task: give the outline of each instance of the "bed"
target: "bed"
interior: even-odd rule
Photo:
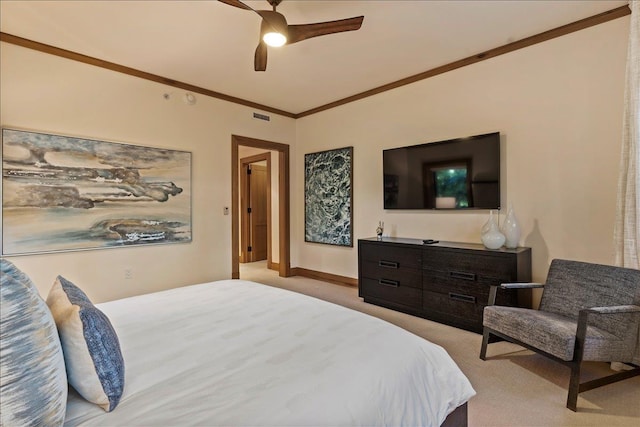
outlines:
[[[109,412],[84,399],[70,387],[65,412],[64,426],[175,426],[179,425],[270,426],[413,426],[466,425],[467,402],[475,393],[470,383],[444,349],[378,318],[297,293],[243,280],[224,280],[123,299],[96,305],[109,319],[117,335],[126,368],[124,391],[117,407]]]

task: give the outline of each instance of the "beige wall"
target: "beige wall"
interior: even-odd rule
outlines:
[[[6,126],[149,146],[193,151],[193,243],[14,257],[9,258],[31,276],[44,294],[58,273],[81,285],[94,300],[101,301],[199,282],[231,277],[231,243],[230,216],[223,216],[223,206],[230,206],[231,134],[237,134],[291,145],[291,266],[357,278],[357,249],[304,243],[303,165],[305,153],[354,145],[354,240],[374,235],[378,220],[385,221],[387,235],[479,242],[479,231],[489,212],[395,212],[382,210],[382,149],[496,131],[503,133],[503,206],[513,204],[523,229],[522,244],[533,247],[534,280],[543,280],[551,258],[562,257],[609,263],[613,260],[612,240],[620,144],[624,70],[629,17],[620,19],[295,121],[272,114],[270,123],[251,118],[252,109],[201,96],[194,107],[182,103],[180,90],[3,43],[1,47],[0,123]],[[132,269],[133,279],[124,280],[124,269]],[[163,93],[174,94],[168,102],[162,98]]]
[[[0,122],[3,126],[162,148],[192,151],[192,243],[108,249],[14,257],[7,257],[30,276],[45,296],[58,273],[79,285],[97,302],[179,286],[231,277],[231,216],[223,216],[223,206],[231,206],[231,134],[264,139],[292,145],[291,151],[295,154],[295,123],[293,119],[272,115],[269,122],[252,119],[253,109],[198,95],[196,105],[190,107],[181,100],[184,92],[170,87],[11,45],[0,43]],[[131,269],[133,279],[125,279],[125,269]],[[172,95],[168,101],[163,98],[164,92]],[[297,179],[293,171],[292,180]]]
[[[385,211],[382,205],[382,149],[498,131],[502,134],[503,208],[512,203],[523,230],[522,244],[533,248],[534,280],[544,280],[551,258],[561,257],[608,263],[613,261],[613,231],[620,148],[625,66],[629,21],[626,17],[343,106],[297,120],[297,142],[299,149],[294,160],[297,176],[302,177],[304,153],[354,145],[354,240],[374,236],[379,219],[385,222],[385,233],[397,236],[471,242],[480,242],[479,230],[488,217],[488,211],[469,212]],[[299,247],[299,265],[305,268],[352,277],[357,277],[357,249],[300,242]],[[304,206],[296,204],[296,228],[303,229]],[[300,201],[303,197],[303,184],[296,181],[293,193]]]

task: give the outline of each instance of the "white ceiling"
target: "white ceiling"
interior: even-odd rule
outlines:
[[[50,45],[293,113],[298,113],[530,36],[625,5],[628,1],[580,1],[506,0],[492,1],[370,0],[346,1],[284,0],[278,8],[290,24],[302,24],[365,15],[361,30],[313,38],[281,48],[269,48],[267,72],[254,72],[253,58],[259,35],[260,17],[253,12],[229,6],[214,0],[180,1],[17,1],[1,0],[0,5],[0,31]],[[271,9],[265,0],[246,1],[253,9]]]

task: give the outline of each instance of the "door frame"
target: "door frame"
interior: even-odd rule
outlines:
[[[250,234],[251,224],[247,210],[250,194],[250,180],[244,171],[252,164],[257,162],[266,161],[266,198],[267,210],[266,214],[267,228],[267,264],[270,269],[272,262],[272,212],[271,189],[271,152],[266,152],[240,159],[240,226],[242,231],[240,239],[240,257],[239,262],[250,262],[254,261],[253,253],[248,252],[248,246],[252,246],[252,242],[249,238]]]
[[[279,241],[279,256],[278,269],[280,277],[291,277],[290,256],[290,191],[289,178],[290,174],[289,155],[289,145],[247,137],[232,134],[231,163],[231,171],[232,201],[231,206],[232,216],[231,220],[232,246],[231,250],[232,278],[236,279],[240,278],[239,263],[240,254],[239,229],[239,168],[240,170],[238,146],[246,146],[278,152],[278,190],[279,194],[278,207]]]

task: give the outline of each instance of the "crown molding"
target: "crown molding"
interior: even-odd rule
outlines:
[[[239,98],[132,68],[27,39],[0,31],[0,41],[12,44],[114,71],[222,100],[291,118],[297,119],[321,112],[403,86],[505,54],[613,20],[629,15],[631,11],[630,6],[626,5],[580,20],[495,48],[387,84],[298,113],[294,113]]]
[[[0,32],[0,41],[12,44],[72,60],[106,69],[185,90],[218,99],[246,106],[292,118],[295,118],[295,114],[279,109],[239,98],[161,76],[146,72],[122,65],[60,48],[13,35],[8,33]]]

